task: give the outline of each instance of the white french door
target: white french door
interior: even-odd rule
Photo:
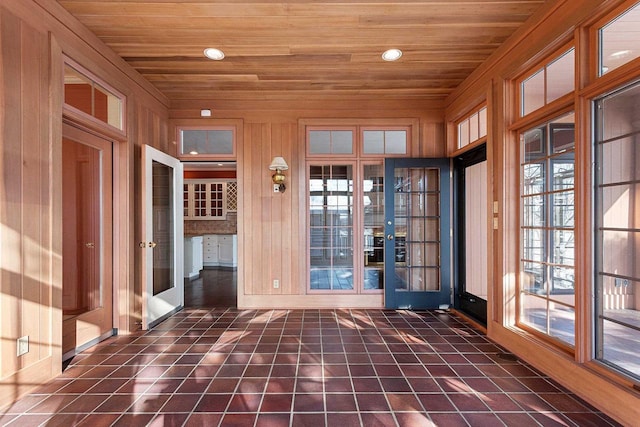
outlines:
[[[145,222],[143,229],[143,239],[140,243],[143,253],[143,279],[145,283],[142,302],[142,329],[149,329],[183,307],[184,302],[183,261],[183,208],[182,204],[183,184],[182,164],[176,159],[152,147],[145,145],[142,151],[142,170],[143,218]]]

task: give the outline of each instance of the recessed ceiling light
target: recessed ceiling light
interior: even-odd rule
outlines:
[[[399,49],[394,48],[386,51],[382,54],[382,59],[386,61],[395,61],[399,59],[402,55],[402,51]]]
[[[223,53],[220,49],[214,48],[208,48],[204,50],[204,55],[208,58],[214,60],[221,60],[225,57],[224,52]]]

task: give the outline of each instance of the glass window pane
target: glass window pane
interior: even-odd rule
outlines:
[[[528,227],[544,227],[545,225],[546,214],[543,195],[527,196],[523,198],[523,226]]]
[[[564,95],[573,91],[575,84],[575,50],[572,49],[547,66],[546,103],[550,103]]]
[[[208,144],[206,153],[211,154],[233,154],[233,131],[229,130],[209,130],[207,134],[208,140]]]
[[[625,229],[636,228],[638,225],[638,216],[635,206],[638,200],[636,195],[640,194],[640,184],[635,184],[631,185],[620,185],[607,187],[603,187],[601,191],[602,219],[602,225],[606,228],[620,228]]]
[[[384,244],[385,240],[384,227],[384,191],[383,184],[384,168],[382,164],[377,164],[373,165],[363,165],[363,189],[364,201],[363,205],[364,209],[363,213],[364,235],[364,290],[376,290],[383,289],[384,277]]]
[[[523,165],[523,194],[525,195],[538,194],[544,192],[545,186],[545,163],[540,162],[538,163],[527,163]]]
[[[353,131],[331,131],[332,141],[332,147],[331,154],[353,154]]]
[[[309,154],[327,154],[331,153],[331,132],[323,130],[313,130],[309,132]]]
[[[528,261],[545,262],[546,246],[545,231],[541,229],[537,229],[533,228],[529,229],[523,229],[522,235],[523,239],[523,259]]]
[[[123,129],[123,118],[124,104],[122,98],[99,84],[92,79],[65,63],[64,72],[64,100],[65,104],[69,105],[114,127],[121,130]]]
[[[469,117],[469,141],[472,142],[476,141],[479,137],[479,123],[478,121],[479,117],[477,113],[473,114]]]
[[[328,165],[326,166],[310,166],[309,172],[311,177],[309,187],[314,189],[313,193],[309,195],[309,217],[310,231],[309,238],[310,288],[314,290],[353,290],[353,268],[354,264],[353,253],[354,244],[353,233],[353,198],[352,165]]]
[[[616,310],[605,310],[605,317],[616,320],[616,322],[608,320],[602,322],[603,341],[599,347],[602,353],[601,358],[607,362],[627,372],[636,378],[640,378],[640,330],[634,328],[640,327],[638,320],[638,316],[633,314],[636,310],[629,310],[620,309]]]
[[[233,134],[233,130],[197,129],[183,129],[180,131],[181,141],[181,154],[188,155],[232,155],[234,151]]]
[[[383,154],[385,150],[384,149],[384,131],[372,131],[365,130],[363,133],[363,150],[365,154]]]
[[[638,155],[640,151],[635,148],[635,141],[638,136],[634,136],[624,137],[604,143],[599,146],[602,151],[599,171],[602,184],[611,184],[632,181],[637,179],[637,170],[635,166],[637,161],[634,155]]]
[[[94,99],[95,109],[95,117],[119,129],[122,129],[122,100],[108,90],[97,84],[94,87],[95,91]],[[98,106],[98,99],[102,100]]]
[[[640,204],[637,195],[640,189],[640,159],[636,135],[629,136],[637,131],[640,126],[637,119],[637,107],[640,96],[640,84],[636,83],[611,93],[599,100],[594,101],[596,137],[594,142],[596,159],[594,178],[597,190],[596,196],[597,202],[595,213],[597,230],[596,243],[597,300],[599,304],[596,322],[597,334],[596,357],[631,376],[637,381],[640,377],[639,339],[640,315],[638,310],[640,289],[640,272],[638,260],[640,249],[640,223],[638,215]]]
[[[521,307],[520,320],[525,324],[545,334],[548,332],[547,326],[549,315],[548,304],[548,300],[531,294],[521,294]]]
[[[545,105],[545,77],[544,70],[540,70],[522,83],[521,93],[522,95],[522,116],[526,115],[540,108]]]
[[[407,154],[407,132],[403,130],[401,131],[385,131],[385,154]]]
[[[182,136],[182,154],[191,154],[193,155],[203,153],[205,149],[207,137],[206,131],[202,130],[194,130],[184,131],[181,132]]]
[[[545,127],[540,128],[536,128],[526,131],[523,136],[524,148],[524,158],[525,162],[529,162],[546,157],[547,151],[545,133]]]
[[[469,123],[468,119],[466,119],[458,124],[458,148],[461,148],[469,144],[470,140],[469,139]]]
[[[640,39],[638,36],[638,22],[640,22],[640,4],[637,4],[626,12],[605,26],[600,31],[600,55],[599,74],[600,76],[627,63],[640,56]]]
[[[479,137],[481,138],[486,136],[487,134],[487,109],[488,108],[484,107],[479,111]]]
[[[521,188],[522,206],[521,227],[522,245],[521,252],[520,297],[521,311],[519,321],[544,333],[562,340],[572,346],[575,339],[572,335],[574,328],[573,296],[575,251],[574,228],[575,203],[574,198],[574,171],[573,112],[547,123],[524,132],[521,142],[523,161],[521,168]]]
[[[550,302],[549,313],[549,329],[548,334],[553,337],[557,338],[573,346],[575,343],[575,312],[574,308],[552,302]],[[573,298],[573,295],[569,295],[568,298]]]

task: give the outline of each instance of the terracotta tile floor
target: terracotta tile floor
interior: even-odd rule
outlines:
[[[246,311],[229,308],[207,309],[190,308],[182,311],[150,331],[133,336],[112,338],[77,356],[61,376],[1,412],[0,424],[14,426],[217,426],[367,426],[607,426],[615,423],[540,373],[509,356],[472,327],[447,313],[373,310],[300,310]]]

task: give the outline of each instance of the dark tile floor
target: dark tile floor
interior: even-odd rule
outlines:
[[[368,426],[607,426],[615,423],[534,369],[510,357],[475,329],[448,313],[369,310],[239,310],[232,308],[187,308],[151,330],[126,337],[114,337],[77,356],[61,376],[1,412],[0,424],[14,426],[217,426]]]

